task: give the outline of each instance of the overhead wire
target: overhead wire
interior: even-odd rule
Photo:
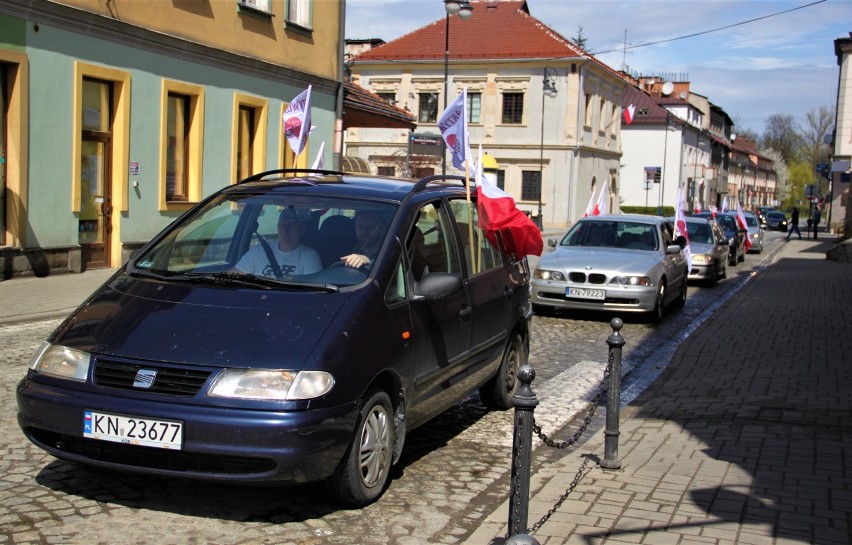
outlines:
[[[720,31],[762,20],[781,15],[813,6],[828,1],[826,0],[818,0],[808,4],[766,15],[754,18],[712,29],[677,37],[654,41],[636,45],[601,51],[590,52],[591,55],[598,55],[615,52],[621,52],[632,49],[676,41],[703,35]]]

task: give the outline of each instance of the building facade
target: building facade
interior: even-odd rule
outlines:
[[[852,176],[852,32],[849,37],[835,39],[835,52],[840,69],[837,95],[836,114],[831,173],[831,182],[829,227],[845,238],[852,235],[852,202],[850,202],[850,188]]]
[[[415,131],[379,131],[372,129],[349,129],[345,136],[347,154],[360,156],[372,164],[377,173],[418,176],[443,172],[465,175],[444,158],[437,121],[447,105],[466,88],[469,131],[474,157],[479,144],[498,164],[497,183],[514,198],[519,208],[540,219],[543,227],[566,227],[582,216],[589,201],[607,185],[611,210],[618,211],[619,165],[621,154],[621,94],[627,83],[614,71],[533,17],[524,0],[506,0],[498,2],[472,1],[473,14],[467,21],[449,15],[399,38],[355,55],[350,64],[353,81],[416,115],[417,125]],[[360,48],[366,41],[354,40]]]
[[[237,2],[199,2],[187,0],[30,0],[0,0],[0,111],[2,204],[0,252],[1,278],[119,266],[136,249],[203,197],[245,176],[268,169],[310,164],[321,142],[340,142],[341,78],[343,3],[308,0],[241,0]],[[294,157],[282,134],[281,119],[289,101],[310,85],[312,89],[313,141],[301,157]],[[328,147],[326,164],[338,158],[333,147]]]

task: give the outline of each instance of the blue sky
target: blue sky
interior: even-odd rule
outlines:
[[[624,60],[632,71],[642,74],[687,74],[692,90],[724,109],[740,128],[748,128],[760,134],[764,131],[766,119],[773,114],[791,115],[801,123],[809,110],[822,106],[835,107],[839,71],[834,53],[834,38],[847,37],[852,30],[852,0],[803,0],[799,1],[759,0],[580,1],[576,0],[527,0],[530,14],[569,39],[577,35],[578,27],[582,26],[588,49],[609,66],[619,69]],[[444,17],[443,0],[346,0],[346,37],[352,39],[380,38],[389,41]],[[642,47],[637,46],[725,27],[737,26],[696,36]],[[767,17],[751,23],[737,24],[760,17]],[[625,31],[629,49],[624,54]],[[795,11],[771,16],[798,7]]]

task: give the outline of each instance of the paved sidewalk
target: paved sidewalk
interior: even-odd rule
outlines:
[[[620,543],[665,544],[852,544],[852,333],[852,265],[824,259],[829,241],[795,240],[786,243],[773,264],[761,271],[680,345],[665,371],[620,414],[619,470],[604,470],[596,464],[603,456],[604,430],[597,431],[582,447],[533,475],[528,526],[536,524],[564,494],[586,459],[590,460],[577,487],[533,536],[541,545]],[[508,503],[504,503],[463,543],[473,545],[502,543],[508,527]]]
[[[78,274],[62,274],[43,277],[21,277],[0,281],[0,324],[5,324],[45,319],[65,317],[89,296],[99,286],[115,273],[117,269],[97,269]]]

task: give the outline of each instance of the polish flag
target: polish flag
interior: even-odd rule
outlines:
[[[608,214],[608,197],[607,184],[605,183],[602,188],[599,198],[593,209],[591,213],[592,216],[604,215]]]
[[[476,165],[474,175],[476,186],[479,220],[479,226],[487,234],[501,230],[508,251],[513,252],[519,258],[528,255],[541,256],[543,249],[543,240],[542,235],[535,223],[524,213],[516,207],[513,198],[499,188],[484,176],[480,158]],[[482,156],[481,145],[479,155]]]
[[[590,196],[590,199],[584,214],[584,218],[589,216],[593,213],[595,206],[595,199],[594,192],[592,192]]]
[[[635,111],[635,106],[631,103],[623,112],[624,120],[628,125],[632,123],[634,117]]]
[[[288,105],[282,118],[283,131],[294,154],[299,155],[303,152],[311,126],[311,91],[312,87],[310,84],[307,89],[295,97]]]
[[[728,211],[728,200],[727,196],[725,196],[722,201],[721,206],[721,212],[724,213]]]
[[[679,193],[675,211],[675,236],[683,236],[686,240],[686,246],[682,249],[687,262],[688,270],[689,272],[692,268],[692,260],[691,249],[686,222],[686,218],[683,208],[684,203],[683,196],[683,192],[687,188],[683,188]]]
[[[745,248],[748,252],[752,245],[750,238],[746,221],[743,210],[738,199],[736,205],[736,219],[738,224],[740,228],[746,230],[745,239]]]
[[[315,170],[324,170],[324,148],[325,144],[323,141],[317,154],[314,162],[311,168]]]

